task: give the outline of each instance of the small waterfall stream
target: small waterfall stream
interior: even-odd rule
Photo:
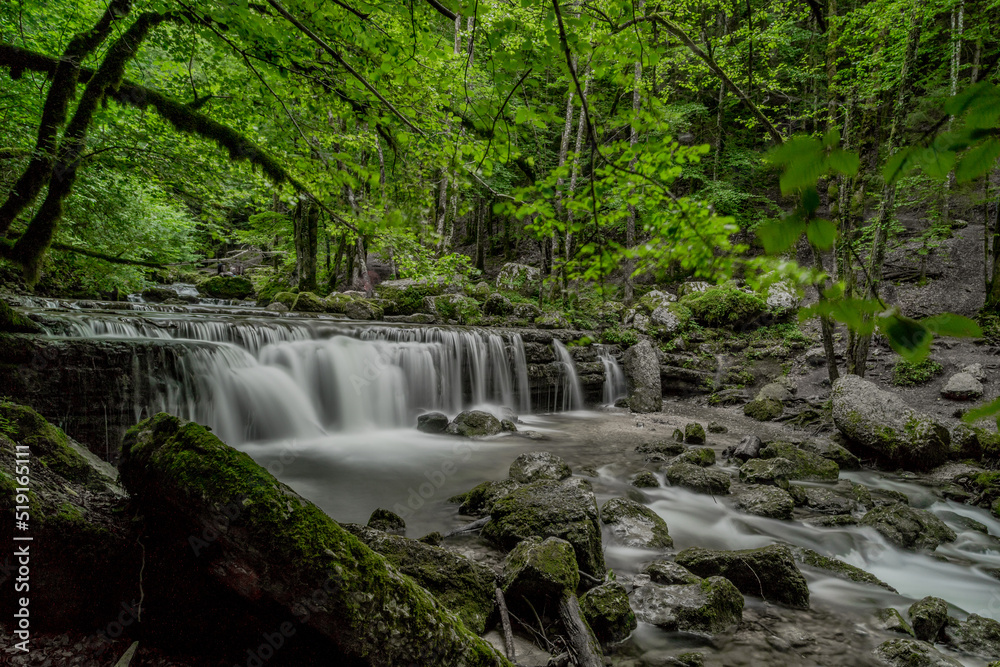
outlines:
[[[603,405],[613,405],[620,398],[624,397],[627,392],[627,388],[624,373],[617,361],[606,347],[598,346],[598,358],[604,366],[605,378],[603,388]]]

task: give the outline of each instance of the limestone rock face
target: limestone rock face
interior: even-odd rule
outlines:
[[[628,404],[632,411],[641,413],[658,412],[662,410],[662,390],[660,376],[660,369],[655,350],[647,340],[643,340],[636,345],[631,346],[623,355],[624,372],[629,386]]]
[[[926,470],[944,462],[949,454],[950,436],[948,430],[930,416],[914,410],[895,394],[878,389],[874,384],[854,375],[847,375],[837,379],[832,392],[832,413],[835,424],[852,445],[862,450],[854,452],[860,455],[874,455],[888,464],[910,470]]]

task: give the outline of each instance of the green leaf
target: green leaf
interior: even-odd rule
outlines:
[[[839,128],[833,128],[827,132],[822,139],[822,145],[826,148],[835,148],[839,145],[841,138]]]
[[[922,323],[895,312],[879,317],[879,328],[886,337],[892,349],[905,359],[913,363],[920,362],[928,356],[933,335],[929,329]]]
[[[856,153],[840,149],[833,149],[827,157],[827,164],[830,169],[846,176],[854,176],[857,172],[860,166],[860,159]]]
[[[790,216],[784,219],[760,225],[757,229],[757,234],[767,253],[775,254],[787,251],[798,241],[806,227],[805,222],[795,216]]]
[[[969,318],[951,313],[942,313],[922,319],[920,323],[930,331],[937,335],[943,336],[980,338],[984,335],[978,324]]]
[[[973,423],[981,419],[992,417],[1000,413],[1000,397],[989,403],[979,406],[968,411],[962,416],[962,421],[969,423]]]
[[[972,148],[963,155],[956,168],[956,180],[960,183],[968,182],[986,173],[992,168],[1000,154],[1000,141],[995,136],[989,138],[978,146]]]
[[[940,149],[935,146],[931,146],[924,149],[919,156],[919,163],[927,174],[933,178],[946,178],[955,166],[956,157],[954,152]]]
[[[900,178],[904,176],[915,167],[914,155],[916,151],[916,147],[906,147],[893,154],[887,161],[883,171],[883,177],[886,182],[891,184],[895,182]]]
[[[811,221],[808,225],[806,231],[810,243],[817,248],[822,250],[826,250],[833,246],[837,233],[836,225],[831,221],[823,219],[817,219]]]

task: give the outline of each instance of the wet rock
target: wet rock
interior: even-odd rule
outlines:
[[[368,528],[394,534],[404,535],[406,526],[405,521],[399,516],[392,511],[381,508],[377,508],[370,516],[367,525]]]
[[[941,543],[954,541],[957,536],[946,524],[928,511],[913,508],[900,503],[873,508],[859,521],[860,525],[873,527],[888,540],[898,547],[917,550],[926,549],[933,550]]]
[[[628,594],[620,583],[611,581],[591,589],[580,598],[580,606],[585,620],[601,643],[606,644],[620,642],[627,638],[637,626],[636,617],[629,603]]]
[[[572,472],[568,465],[559,457],[547,452],[531,452],[520,455],[511,465],[509,471],[510,478],[523,484],[544,480],[552,480],[557,481],[565,479],[571,476]]]
[[[684,433],[680,428],[675,428],[672,433],[672,437],[675,442],[679,443],[683,443],[684,439]]]
[[[913,603],[909,608],[908,613],[915,636],[919,639],[927,641],[935,641],[948,620],[948,604],[943,600],[931,595]]]
[[[674,463],[665,470],[666,478],[670,485],[682,487],[701,493],[725,495],[729,493],[731,482],[729,475],[720,470],[708,469],[689,463]]]
[[[328,295],[325,300],[326,313],[337,313],[344,314],[347,304],[355,299],[355,297],[345,293],[339,293],[335,292]]]
[[[635,451],[641,453],[654,454],[661,454],[665,456],[676,456],[687,450],[683,443],[675,441],[663,441],[652,443],[643,444],[636,447]]]
[[[514,603],[520,600],[526,600],[537,607],[543,606],[546,601],[557,601],[565,595],[575,593],[580,581],[580,574],[572,545],[563,539],[550,537],[543,540],[534,536],[521,541],[510,553],[504,562],[502,587],[505,594]]]
[[[326,312],[327,308],[327,304],[322,298],[311,292],[300,292],[292,310],[299,312],[308,312],[319,313]]]
[[[282,303],[276,302],[272,302],[265,307],[264,310],[269,312],[273,312],[281,314],[289,312],[289,308]]]
[[[872,383],[852,374],[837,379],[832,392],[832,413],[835,425],[848,440],[850,446],[860,448],[854,452],[863,456],[873,454],[885,463],[911,470],[926,470],[942,463],[948,456],[950,437],[948,431],[931,416],[915,411],[896,395],[879,389]]]
[[[971,374],[966,372],[960,372],[951,376],[945,385],[941,390],[941,394],[944,398],[963,401],[981,399],[984,390],[982,383]]]
[[[744,602],[743,597],[734,585],[724,577],[712,576],[697,583],[678,585],[663,585],[650,582],[633,590],[632,605],[639,620],[656,625],[667,630],[712,635],[729,631],[741,622]]]
[[[290,310],[292,310],[298,296],[297,293],[289,292],[279,292],[274,295],[271,303],[277,303],[283,305]]]
[[[178,293],[172,289],[156,287],[152,287],[142,291],[141,295],[144,301],[149,302],[158,303],[163,302],[169,299],[177,299]]]
[[[895,589],[868,572],[835,558],[827,557],[811,549],[792,546],[792,553],[796,561],[805,565],[821,569],[833,574],[838,577],[852,581],[877,586],[896,593]]]
[[[959,423],[953,429],[951,433],[950,452],[950,458],[956,460],[963,460],[968,459],[979,460],[983,454],[982,444],[976,429],[964,423]]]
[[[757,401],[772,399],[782,403],[792,398],[792,393],[786,383],[780,382],[772,382],[763,386],[758,392],[755,397]]]
[[[855,517],[849,514],[842,515],[822,516],[806,519],[804,523],[817,527],[834,528],[852,526],[859,524],[859,520]]]
[[[198,286],[199,292],[213,298],[243,300],[252,297],[254,293],[253,285],[250,280],[240,276],[214,276],[202,282]]]
[[[805,501],[804,505],[814,512],[831,515],[849,514],[862,509],[861,505],[856,501],[837,493],[833,490],[821,487],[812,487],[804,489]]]
[[[422,432],[429,433],[441,433],[445,431],[449,424],[449,418],[444,413],[438,412],[429,412],[418,416],[417,421],[417,429]]]
[[[370,300],[362,299],[353,299],[344,305],[344,313],[349,318],[355,320],[378,320],[383,318],[383,309]]]
[[[894,639],[883,643],[875,649],[874,654],[878,659],[891,667],[961,667],[961,663],[940,653],[931,645],[925,642],[911,639]]]
[[[367,664],[385,666],[423,662],[426,655],[432,652],[438,665],[493,665],[507,662],[424,589],[390,565],[317,508],[257,465],[248,455],[226,446],[203,427],[162,413],[129,430],[122,447],[121,476],[137,508],[149,519],[176,526],[186,534],[199,533],[221,508],[237,502],[237,511],[212,547],[215,551],[210,568],[205,563],[205,576],[251,605],[265,601],[288,616],[304,619],[304,624],[326,641],[331,661],[364,658]],[[303,618],[301,603],[318,590],[327,592],[328,603],[311,608]]]
[[[697,583],[701,582],[701,578],[695,575],[680,565],[673,561],[663,560],[657,560],[648,564],[643,568],[642,573],[648,575],[654,583],[665,585],[679,585]]]
[[[685,443],[693,445],[700,445],[705,443],[706,439],[705,431],[701,424],[696,422],[686,424],[685,428],[684,439]]]
[[[662,392],[659,365],[655,351],[648,340],[643,340],[627,349],[623,356],[623,369],[630,388],[628,397],[630,410],[641,413],[658,412],[662,410]]]
[[[718,551],[695,547],[684,550],[677,555],[676,562],[700,577],[722,576],[732,581],[741,592],[795,608],[807,609],[809,605],[809,591],[806,581],[796,565],[792,553],[788,547],[783,545],[773,545],[762,548],[732,551]]]
[[[860,459],[844,447],[828,440],[820,441],[814,441],[810,440],[797,445],[803,450],[833,461],[838,465],[841,470],[857,470],[861,468],[861,464]]]
[[[558,537],[572,543],[581,570],[593,576],[603,577],[605,570],[598,511],[593,495],[568,484],[550,481],[540,481],[521,487],[496,500],[490,511],[491,519],[483,529],[482,536],[504,549],[513,549],[519,541],[529,536],[545,537]]]
[[[708,425],[708,432],[715,434],[721,434],[728,433],[728,428],[724,425],[720,423],[715,421],[711,421]]]
[[[973,613],[969,615],[966,621],[949,620],[944,631],[948,642],[962,651],[990,659],[1000,656],[1000,622]]]
[[[795,465],[790,461],[781,457],[766,459],[751,459],[745,462],[739,469],[739,481],[749,484],[755,484],[772,485],[787,490],[789,486],[789,476],[795,469]]]
[[[776,519],[790,519],[794,508],[794,502],[792,498],[785,490],[772,486],[757,486],[747,490],[739,495],[736,502],[736,508],[749,514]]]
[[[703,467],[707,467],[715,464],[716,460],[716,455],[713,449],[706,447],[688,449],[677,457],[677,462],[689,463]]]
[[[733,458],[743,462],[758,457],[763,444],[760,438],[755,435],[748,435],[743,437],[733,450],[729,454],[730,458]]]
[[[784,408],[781,402],[772,398],[765,398],[763,399],[755,399],[747,403],[744,407],[744,414],[748,417],[760,422],[771,421],[775,420],[783,414]]]
[[[468,437],[479,437],[492,436],[503,432],[503,428],[499,419],[491,413],[480,410],[468,410],[460,413],[446,428],[446,433]]]
[[[914,637],[914,633],[912,628],[895,608],[878,609],[874,614],[876,621],[876,626],[880,629],[907,635]]]
[[[635,473],[629,483],[636,488],[656,488],[661,485],[655,475],[652,472],[645,470]]]
[[[485,315],[504,316],[511,314],[514,309],[513,305],[507,297],[497,293],[487,295],[483,304],[483,311]]]
[[[424,542],[382,532],[361,529],[356,535],[371,549],[382,556],[398,570],[412,578],[461,619],[467,628],[479,635],[487,629],[487,623],[495,609],[495,597],[496,577],[491,569],[469,558]]]
[[[760,452],[760,459],[766,459],[782,458],[792,462],[792,467],[785,475],[791,480],[822,481],[836,480],[839,476],[839,466],[833,461],[803,450],[791,443],[780,441],[776,441],[767,444]]]
[[[653,549],[668,549],[673,547],[673,539],[669,536],[667,523],[650,508],[635,501],[623,498],[612,498],[603,505],[600,511],[601,521],[610,527],[612,532],[619,541],[626,546]]]
[[[500,269],[495,282],[497,289],[515,291],[524,296],[533,296],[538,294],[541,274],[538,268],[522,264],[512,263],[506,263]]]
[[[471,516],[485,516],[490,514],[494,502],[520,487],[519,483],[511,479],[483,482],[468,492],[448,499],[452,502],[460,503],[459,512]]]

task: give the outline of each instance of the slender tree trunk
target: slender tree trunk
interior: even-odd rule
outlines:
[[[574,147],[574,155],[570,170],[570,181],[567,193],[567,198],[573,198],[576,189],[580,168],[580,160],[586,129],[586,116],[581,112],[578,119],[576,137]],[[572,211],[567,211],[567,223],[564,246],[564,263],[568,265],[572,255],[573,235],[573,225],[574,217]],[[589,73],[585,79],[583,87],[583,95],[586,96],[590,81]],[[569,286],[564,284],[564,291]]]
[[[961,49],[964,24],[964,0],[959,0],[957,7],[952,9],[951,16],[951,34],[952,42],[950,84],[950,93],[953,97],[957,93],[959,73],[961,64]],[[943,194],[942,209],[942,222],[947,225],[951,216],[951,193],[955,185],[955,173],[953,169],[948,175]],[[955,118],[950,117],[947,128],[950,132]]]
[[[336,291],[337,281],[344,252],[346,247],[347,237],[347,233],[343,232],[337,246],[335,258],[333,265],[332,272],[328,274],[328,291],[332,292]]]
[[[637,59],[634,64],[632,106],[632,119],[629,143],[633,150],[638,142],[638,129],[639,121],[638,117],[641,106],[642,66],[641,60]],[[635,270],[635,261],[629,256],[624,263],[625,272],[624,287],[624,303],[630,305],[634,299],[634,284],[632,275]],[[628,204],[628,217],[626,221],[626,250],[630,252],[636,243],[636,229],[637,211],[634,205]],[[637,7],[637,13],[642,11],[644,7],[644,0],[639,0]],[[637,159],[633,157],[629,165],[630,170],[634,169]]]
[[[301,194],[293,215],[294,242],[296,253],[296,270],[298,286],[300,291],[316,291],[316,264],[318,248],[317,237],[318,231],[319,210],[314,201]]]
[[[558,158],[558,165],[561,169],[566,163],[573,123],[574,113],[573,103],[575,90],[575,85],[570,83],[567,94],[567,100],[563,130],[561,136],[560,148]],[[559,218],[565,220],[567,219],[562,187],[564,183],[562,176],[557,180],[556,205]],[[555,266],[557,258],[562,258],[559,250],[562,236],[554,229],[551,236],[551,250],[552,266]],[[567,283],[566,268],[565,263],[561,261],[560,274],[560,279],[562,287],[564,304],[566,297],[565,291]],[[574,70],[576,61],[574,58]]]

